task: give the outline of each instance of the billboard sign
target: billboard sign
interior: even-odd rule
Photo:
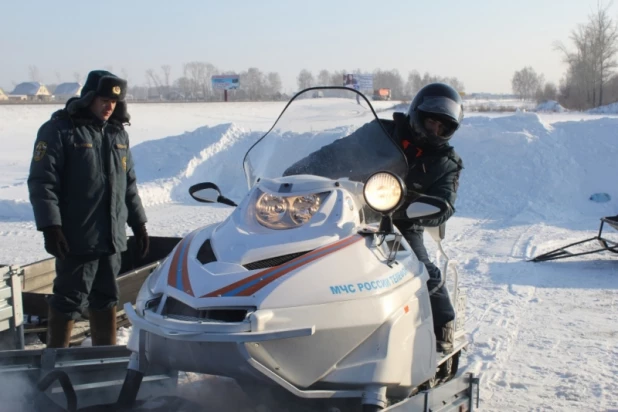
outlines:
[[[373,74],[343,74],[343,86],[353,88],[357,90],[373,90]]]
[[[213,90],[231,90],[238,89],[240,84],[239,79],[239,75],[212,75],[211,80]]]

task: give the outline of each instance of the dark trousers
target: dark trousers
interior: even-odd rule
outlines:
[[[48,302],[54,309],[72,319],[77,320],[87,308],[99,311],[109,309],[118,304],[119,298],[119,291],[116,279],[121,267],[121,254],[117,253],[109,256],[67,256],[64,260],[56,259],[56,275],[53,286],[53,293]]]
[[[429,275],[429,279],[427,285],[430,291],[434,289],[441,281],[441,270],[431,262],[423,241],[423,231],[408,230],[401,233],[408,242],[415,253],[419,260],[425,264]],[[430,300],[434,325],[434,330],[438,336],[441,336],[441,328],[450,321],[454,320],[455,316],[454,309],[450,301],[447,289],[444,283],[439,289],[435,291],[433,295],[430,295]]]

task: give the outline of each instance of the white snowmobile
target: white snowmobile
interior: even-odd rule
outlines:
[[[180,370],[234,378],[247,393],[264,403],[267,392],[275,408],[322,410],[404,411],[471,410],[478,399],[478,377],[458,368],[460,354],[467,344],[463,330],[464,293],[460,290],[452,262],[446,259],[442,274],[453,273],[451,294],[457,313],[453,352],[446,354],[437,352],[430,307],[427,271],[393,224],[391,214],[406,201],[405,174],[407,170],[406,156],[386,133],[369,101],[356,90],[340,87],[308,88],[291,99],[269,132],[250,148],[243,161],[249,189],[239,205],[222,195],[216,183],[202,183],[191,186],[190,195],[198,201],[236,206],[224,221],[194,230],[185,237],[142,286],[134,309],[129,303],[124,308],[133,326],[128,347],[133,353],[119,403],[128,406],[135,398],[144,372],[153,364]],[[420,195],[407,208],[408,217],[437,217],[449,207],[442,200]],[[317,89],[325,95],[321,100],[309,98]],[[445,257],[437,235],[439,254]]]

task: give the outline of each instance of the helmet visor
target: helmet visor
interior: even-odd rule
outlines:
[[[429,113],[433,113],[448,116],[458,125],[461,121],[463,117],[462,105],[447,97],[437,96],[435,97],[425,97],[421,103],[417,108],[417,110]]]

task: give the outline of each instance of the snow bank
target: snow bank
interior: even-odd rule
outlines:
[[[548,100],[537,105],[533,110],[535,112],[552,112],[563,113],[567,111],[567,110],[556,101],[552,100]]]
[[[593,114],[618,114],[618,102],[617,102],[606,105],[587,110],[586,113]]]
[[[614,136],[618,123],[617,119],[604,119],[582,122],[567,122],[550,125],[542,121],[538,114],[521,112],[513,115],[495,118],[479,116],[467,118],[451,142],[464,161],[465,169],[462,173],[457,207],[459,216],[510,215],[524,211],[533,215],[538,219],[554,219],[589,212],[594,214],[605,213],[618,208],[614,202],[592,205],[588,197],[595,192],[607,192],[615,199],[618,195],[618,187],[610,177],[618,175],[618,163],[614,161],[618,153]],[[185,134],[142,143],[133,148],[142,197],[147,205],[175,202],[194,203],[187,194],[188,186],[201,181],[216,182],[227,196],[239,201],[247,190],[242,164],[243,158],[249,147],[262,136],[263,132],[248,132],[230,123],[212,127],[203,127]],[[280,147],[290,159],[298,156],[296,144],[288,144]]]
[[[606,192],[614,199],[618,198],[618,185],[614,182],[618,171],[618,147],[615,143],[615,131],[618,127],[618,119],[604,118],[596,120],[546,123],[535,113],[518,112],[514,114],[500,117],[467,117],[451,142],[464,161],[465,169],[462,174],[459,196],[456,206],[459,216],[509,215],[523,210],[541,219],[551,219],[586,213],[617,213],[616,201],[592,205],[588,198],[594,192]],[[139,190],[146,207],[173,202],[195,204],[188,194],[189,185],[208,180],[217,183],[228,197],[239,201],[247,190],[242,164],[247,149],[263,136],[264,132],[249,131],[231,122],[214,126],[204,126],[190,132],[137,144],[132,148],[139,185]],[[5,198],[0,190],[0,220],[5,221],[32,221],[32,210],[27,198],[26,186],[22,184],[20,197]],[[289,157],[297,157],[297,146],[287,145]]]
[[[139,144],[132,149],[139,186],[139,190],[145,206],[171,202],[193,201],[188,194],[188,188],[195,183],[209,181],[217,183],[226,196],[235,199],[242,196],[247,190],[242,167],[242,161],[245,153],[253,143],[263,136],[264,132],[249,132],[232,124],[224,124],[212,127],[205,126],[191,132]]]
[[[452,141],[463,160],[465,168],[461,176],[459,198],[456,205],[459,216],[512,216],[516,214],[526,213],[537,219],[549,221],[585,214],[599,215],[618,211],[618,204],[614,201],[603,204],[589,202],[589,196],[596,192],[608,192],[614,199],[618,193],[618,185],[615,178],[618,174],[618,149],[615,138],[615,131],[618,127],[618,120],[613,119],[545,124],[535,113],[519,113],[515,115],[497,118],[477,117],[466,119]]]

